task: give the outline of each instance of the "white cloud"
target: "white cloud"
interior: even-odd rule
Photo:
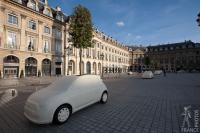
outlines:
[[[123,21],[120,21],[115,24],[119,27],[121,27],[125,26],[125,23]]]
[[[134,38],[139,39],[143,38],[141,37],[143,36],[138,35]]]

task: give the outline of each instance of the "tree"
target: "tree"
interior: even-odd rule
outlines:
[[[70,18],[69,25],[69,33],[70,37],[69,41],[72,42],[72,45],[77,48],[79,48],[80,63],[79,65],[80,75],[82,75],[82,69],[81,65],[82,59],[82,50],[85,48],[92,47],[93,28],[93,24],[92,23],[90,11],[86,8],[80,5],[78,5],[78,6],[74,8],[74,11]]]
[[[144,64],[147,66],[149,66],[151,62],[149,57],[148,56],[144,58]]]

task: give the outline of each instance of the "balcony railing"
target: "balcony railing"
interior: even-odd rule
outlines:
[[[15,45],[17,44],[13,45],[9,44],[5,44],[4,48],[15,49],[19,49],[19,46]]]

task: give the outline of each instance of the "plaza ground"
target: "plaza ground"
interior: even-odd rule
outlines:
[[[178,74],[167,74],[166,78],[161,75],[157,76],[153,79],[142,79],[138,76],[126,76],[122,75],[120,78],[116,78],[105,79],[104,82],[108,88],[109,92],[109,98],[108,103],[104,105],[97,103],[72,115],[68,122],[59,126],[50,124],[46,125],[37,125],[30,122],[23,116],[23,108],[26,100],[31,93],[47,86],[47,84],[44,84],[14,87],[14,86],[8,89],[16,89],[18,92],[18,96],[4,104],[0,104],[0,133],[14,132],[25,133],[29,132],[54,133],[58,132],[69,133],[141,133],[181,133],[181,126],[183,122],[183,108],[190,105],[192,109],[196,109],[200,110],[200,74],[194,74],[180,73]],[[4,94],[4,90],[9,88],[0,88],[0,99]]]

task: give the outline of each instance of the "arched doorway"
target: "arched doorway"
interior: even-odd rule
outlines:
[[[101,63],[98,63],[98,73],[101,74]]]
[[[96,61],[95,63],[94,61],[93,66],[94,73],[96,76],[97,72]]]
[[[50,76],[51,74],[51,61],[48,59],[44,59],[42,62],[42,72],[43,76]]]
[[[30,76],[37,76],[37,60],[35,58],[31,57],[30,57],[26,59],[25,62],[25,75],[29,77]]]
[[[75,63],[72,59],[71,61],[70,59],[68,68],[69,70],[68,71],[69,75],[71,75],[75,74]]]
[[[19,69],[19,61],[18,57],[11,55],[6,57],[3,59],[3,68],[4,78],[13,78],[18,77]]]
[[[86,65],[86,70],[87,74],[91,74],[91,63],[88,61]]]

